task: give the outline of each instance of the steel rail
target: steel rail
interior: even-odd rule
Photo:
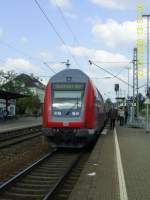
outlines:
[[[47,200],[51,198],[52,198],[52,197],[55,193],[57,189],[62,183],[72,170],[79,160],[82,155],[82,153],[80,153],[75,160],[65,172],[64,175],[61,176],[56,184],[51,188],[47,194],[42,200]]]
[[[20,128],[12,130],[7,130],[0,132],[0,142],[5,141],[3,140],[8,140],[14,138],[25,135],[26,134],[31,133],[36,130],[33,129],[40,129],[43,127],[40,125],[36,125],[38,126],[32,126],[24,128]],[[23,131],[23,135],[22,133]]]
[[[32,126],[34,127],[30,127],[17,130],[10,131],[7,133],[8,132],[0,133],[0,149],[9,147],[16,144],[23,142],[27,140],[29,140],[35,137],[37,137],[41,135],[41,132],[39,132],[41,128],[41,126]]]
[[[4,182],[1,186],[0,184],[0,193],[5,189],[7,188],[5,187],[11,186],[9,185],[17,181],[17,179],[21,178],[22,177],[28,173],[44,161],[48,158],[53,155],[56,150],[54,150],[54,151],[47,154],[37,161],[35,162],[31,165],[25,169],[20,172],[16,175],[8,180],[9,181]]]
[[[42,135],[40,131],[40,134],[39,132],[37,133],[32,133],[32,135],[24,136],[26,135],[22,136],[16,138],[10,139],[6,141],[0,142],[0,149],[2,149],[10,147],[13,145],[21,143],[25,141],[27,141],[36,137],[38,137]]]
[[[25,198],[22,195],[34,198],[38,197],[38,199],[47,200],[53,196],[61,184],[69,174],[76,165],[82,154],[82,153],[71,154],[67,152],[67,155],[65,152],[65,154],[57,152],[57,150],[54,150],[53,152],[46,155],[38,161],[19,173],[15,176],[0,186],[0,194],[2,194],[2,197],[6,198],[12,195],[21,195],[21,198]],[[37,186],[34,181],[35,181],[33,177],[39,177],[35,179],[38,183],[38,179],[43,185],[41,190],[41,188],[38,189],[40,190],[36,192],[33,188],[33,194],[32,194],[30,189],[26,188],[24,188],[24,190],[23,194],[20,191],[21,184],[24,184],[24,180],[26,185],[33,185],[32,187],[34,188],[34,184]],[[49,171],[47,172],[41,172],[41,168],[46,168],[47,164],[51,166],[47,169]],[[57,179],[51,182],[51,181],[45,185],[44,185],[46,180],[47,183],[49,179],[54,179],[52,178]],[[45,179],[45,173],[48,173],[48,179]],[[46,190],[42,195],[41,191]],[[29,189],[30,193],[26,193]],[[65,160],[68,161],[66,165]],[[52,156],[51,160],[48,159]],[[52,172],[50,171],[49,170],[52,169]],[[54,152],[57,155],[55,156]],[[44,161],[46,161],[47,160],[46,164]],[[71,160],[69,159],[67,158],[71,158]],[[61,163],[60,165],[57,163]],[[18,191],[19,189],[19,193],[17,193]],[[17,200],[19,197],[17,196]],[[52,158],[53,153],[54,155]],[[34,183],[32,183],[33,180]],[[30,178],[32,177],[33,179]]]

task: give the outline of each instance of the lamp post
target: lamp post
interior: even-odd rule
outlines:
[[[149,98],[149,22],[150,14],[145,14],[143,15],[142,16],[142,17],[146,17],[147,19],[147,98]],[[149,104],[146,104],[146,133],[149,133]]]

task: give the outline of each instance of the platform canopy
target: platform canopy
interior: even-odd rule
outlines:
[[[0,99],[6,99],[4,100],[15,99],[20,98],[27,97],[27,95],[17,94],[19,93],[14,93],[6,91],[0,90]]]

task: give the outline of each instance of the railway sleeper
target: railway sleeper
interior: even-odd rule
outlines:
[[[58,178],[58,173],[56,177],[56,175],[50,176],[52,175],[46,176],[42,176],[36,175],[38,176],[34,175],[28,175],[27,178],[35,180],[39,181],[37,180],[57,180]]]
[[[45,194],[48,190],[48,188],[43,188],[45,189],[38,188],[34,189],[31,187],[32,188],[28,188],[18,187],[14,186],[13,188],[12,186],[10,190],[9,188],[9,193],[25,194],[31,194],[40,195]]]
[[[43,196],[43,195],[28,194],[21,194],[8,192],[4,192],[6,193],[1,197],[6,199],[9,200],[7,199],[13,200],[11,199],[18,200],[26,200],[24,199],[33,200],[41,200]]]
[[[35,183],[29,184],[31,183],[20,183],[16,184],[16,187],[29,188],[37,189],[38,188],[48,188],[52,186],[50,183],[46,183],[42,184]]]
[[[25,179],[20,182],[23,184],[39,184],[40,185],[49,184],[54,180],[55,182],[55,179],[51,180],[37,180],[39,181],[35,180],[31,180],[33,179],[27,180],[29,179],[25,180]]]

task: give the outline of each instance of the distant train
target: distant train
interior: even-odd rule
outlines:
[[[107,119],[107,114],[103,99],[98,89],[94,87],[89,77],[79,69],[65,69],[52,77],[48,83],[45,90],[44,104],[43,113],[43,134],[48,137],[48,139],[52,146],[57,147],[67,147],[80,148],[85,146],[95,140],[97,136],[103,128],[105,123]]]

